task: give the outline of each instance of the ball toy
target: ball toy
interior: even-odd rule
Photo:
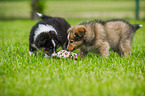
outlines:
[[[77,60],[77,54],[72,52],[69,52],[65,50],[60,50],[62,51],[57,52],[56,57],[61,58],[68,58]]]

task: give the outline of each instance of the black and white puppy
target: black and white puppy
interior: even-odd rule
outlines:
[[[67,36],[67,31],[70,27],[69,23],[68,23],[63,19],[58,17],[54,17],[43,15],[39,13],[38,14],[37,12],[38,16],[43,20],[39,22],[32,27],[29,37],[29,50],[30,56],[33,52],[36,56],[36,51],[39,50],[43,51],[45,54],[45,56],[56,56],[56,49],[61,46],[64,49],[66,49],[68,43]]]

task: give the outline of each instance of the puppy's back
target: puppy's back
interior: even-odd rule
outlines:
[[[116,48],[114,47],[118,46],[119,43],[121,39],[127,39],[129,35],[131,35],[132,32],[129,31],[133,31],[131,25],[128,23],[120,20],[116,20],[114,21],[110,21],[106,22],[105,29],[107,31],[105,31],[107,35],[107,40],[111,46],[112,47]],[[131,37],[132,39],[132,36]]]

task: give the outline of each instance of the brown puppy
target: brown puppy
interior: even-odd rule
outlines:
[[[127,22],[123,20],[118,20],[100,21],[95,20],[93,21],[85,22],[78,25],[76,25],[72,27],[68,30],[68,40],[69,38],[68,48],[66,48],[70,51],[73,51],[78,48],[79,48],[79,54],[80,58],[85,57],[88,53],[89,52],[96,53],[100,53],[103,57],[105,56],[106,58],[109,54],[110,47],[113,51],[120,53],[118,54],[123,55],[124,53],[126,57],[129,55],[131,55],[131,45],[133,36],[135,32],[138,28],[142,27],[142,25],[136,24],[137,25],[132,25]]]

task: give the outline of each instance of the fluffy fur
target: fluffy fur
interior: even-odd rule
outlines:
[[[29,37],[29,50],[30,56],[33,52],[35,54],[37,50],[42,50],[45,54],[47,56],[56,56],[56,49],[60,46],[64,49],[66,49],[68,41],[67,38],[67,31],[70,27],[69,23],[68,23],[63,19],[58,17],[54,17],[43,15],[39,13],[36,13],[41,17],[42,21],[39,22],[32,27]]]
[[[114,20],[104,21],[98,20],[94,20],[92,21],[84,22],[78,25],[76,25],[72,27],[68,30],[68,40],[69,38],[68,49],[70,51],[72,51],[78,48],[79,48],[79,54],[80,58],[85,57],[88,53],[89,52],[96,53],[100,53],[102,57],[103,56],[108,57],[110,48],[114,51],[119,53],[121,55],[125,54],[125,56],[131,55],[131,45],[133,36],[136,30],[142,26],[143,25],[135,24],[137,25],[132,25],[127,22],[123,20]]]

